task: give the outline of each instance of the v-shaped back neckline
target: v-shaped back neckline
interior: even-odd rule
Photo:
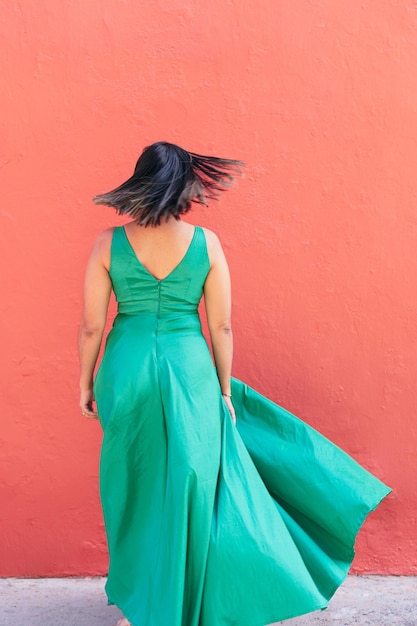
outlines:
[[[129,248],[131,252],[135,258],[139,266],[154,280],[159,283],[161,283],[165,281],[172,276],[172,275],[185,261],[191,249],[196,238],[197,229],[198,227],[194,225],[194,230],[192,238],[185,253],[182,258],[179,262],[164,278],[160,279],[150,272],[146,267],[140,260],[135,251],[127,235],[124,225],[121,226],[124,237]]]

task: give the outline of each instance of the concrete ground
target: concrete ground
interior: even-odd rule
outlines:
[[[14,578],[0,579],[0,626],[112,626],[116,623],[121,614],[116,606],[108,606],[104,588],[105,578],[99,577],[85,578],[49,578],[27,579]],[[313,612],[307,615],[278,623],[290,626],[316,626],[320,625],[347,626],[353,625],[366,626],[417,626],[417,577],[350,576],[337,591],[326,610]]]

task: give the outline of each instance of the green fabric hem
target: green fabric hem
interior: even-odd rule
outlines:
[[[351,558],[346,564],[344,568],[344,572],[329,592],[325,595],[321,594],[326,600],[319,604],[313,606],[309,609],[302,612],[293,612],[278,616],[276,615],[267,618],[261,622],[254,623],[252,622],[239,622],[238,626],[267,626],[276,622],[283,621],[304,615],[319,610],[326,610],[330,601],[338,589],[343,583],[347,579],[354,557],[356,553],[353,547]],[[380,496],[375,503],[359,518],[354,538],[355,540],[367,518],[393,490],[391,487],[385,486],[385,493]],[[117,607],[133,626],[148,626],[145,624],[140,624],[135,621],[124,611],[123,607],[109,597],[106,591],[107,597],[107,606],[113,605]]]
[[[264,621],[254,624],[253,622],[244,624],[239,622],[238,626],[268,626],[277,622],[282,621],[307,614],[313,612],[317,610],[323,610],[327,608],[328,602],[325,603],[320,605],[318,605],[314,608],[308,610],[301,613],[292,614],[285,617],[279,617],[265,618],[269,621]],[[145,626],[147,625],[139,624],[131,619],[132,618],[127,615],[119,605],[115,602],[108,600],[107,605],[111,605],[116,606],[121,611],[123,615],[131,624],[131,626]]]

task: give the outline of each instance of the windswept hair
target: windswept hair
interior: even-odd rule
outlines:
[[[118,214],[129,214],[142,226],[158,226],[163,218],[167,220],[171,214],[177,221],[180,215],[189,212],[193,202],[207,206],[207,199],[217,199],[218,192],[230,187],[234,180],[233,174],[242,174],[241,169],[245,164],[241,161],[201,155],[189,152],[174,144],[163,142],[156,142],[144,149],[136,164],[133,175],[113,190],[93,197],[94,203],[114,207]]]

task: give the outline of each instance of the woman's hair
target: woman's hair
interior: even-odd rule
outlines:
[[[119,214],[129,214],[142,226],[155,226],[160,224],[162,218],[168,219],[171,214],[176,219],[190,210],[192,202],[207,205],[206,199],[216,199],[218,192],[230,186],[234,180],[232,173],[241,174],[242,161],[205,156],[189,152],[174,144],[163,142],[156,142],[144,149],[136,164],[133,175],[113,190],[93,197],[95,203],[114,207]]]

